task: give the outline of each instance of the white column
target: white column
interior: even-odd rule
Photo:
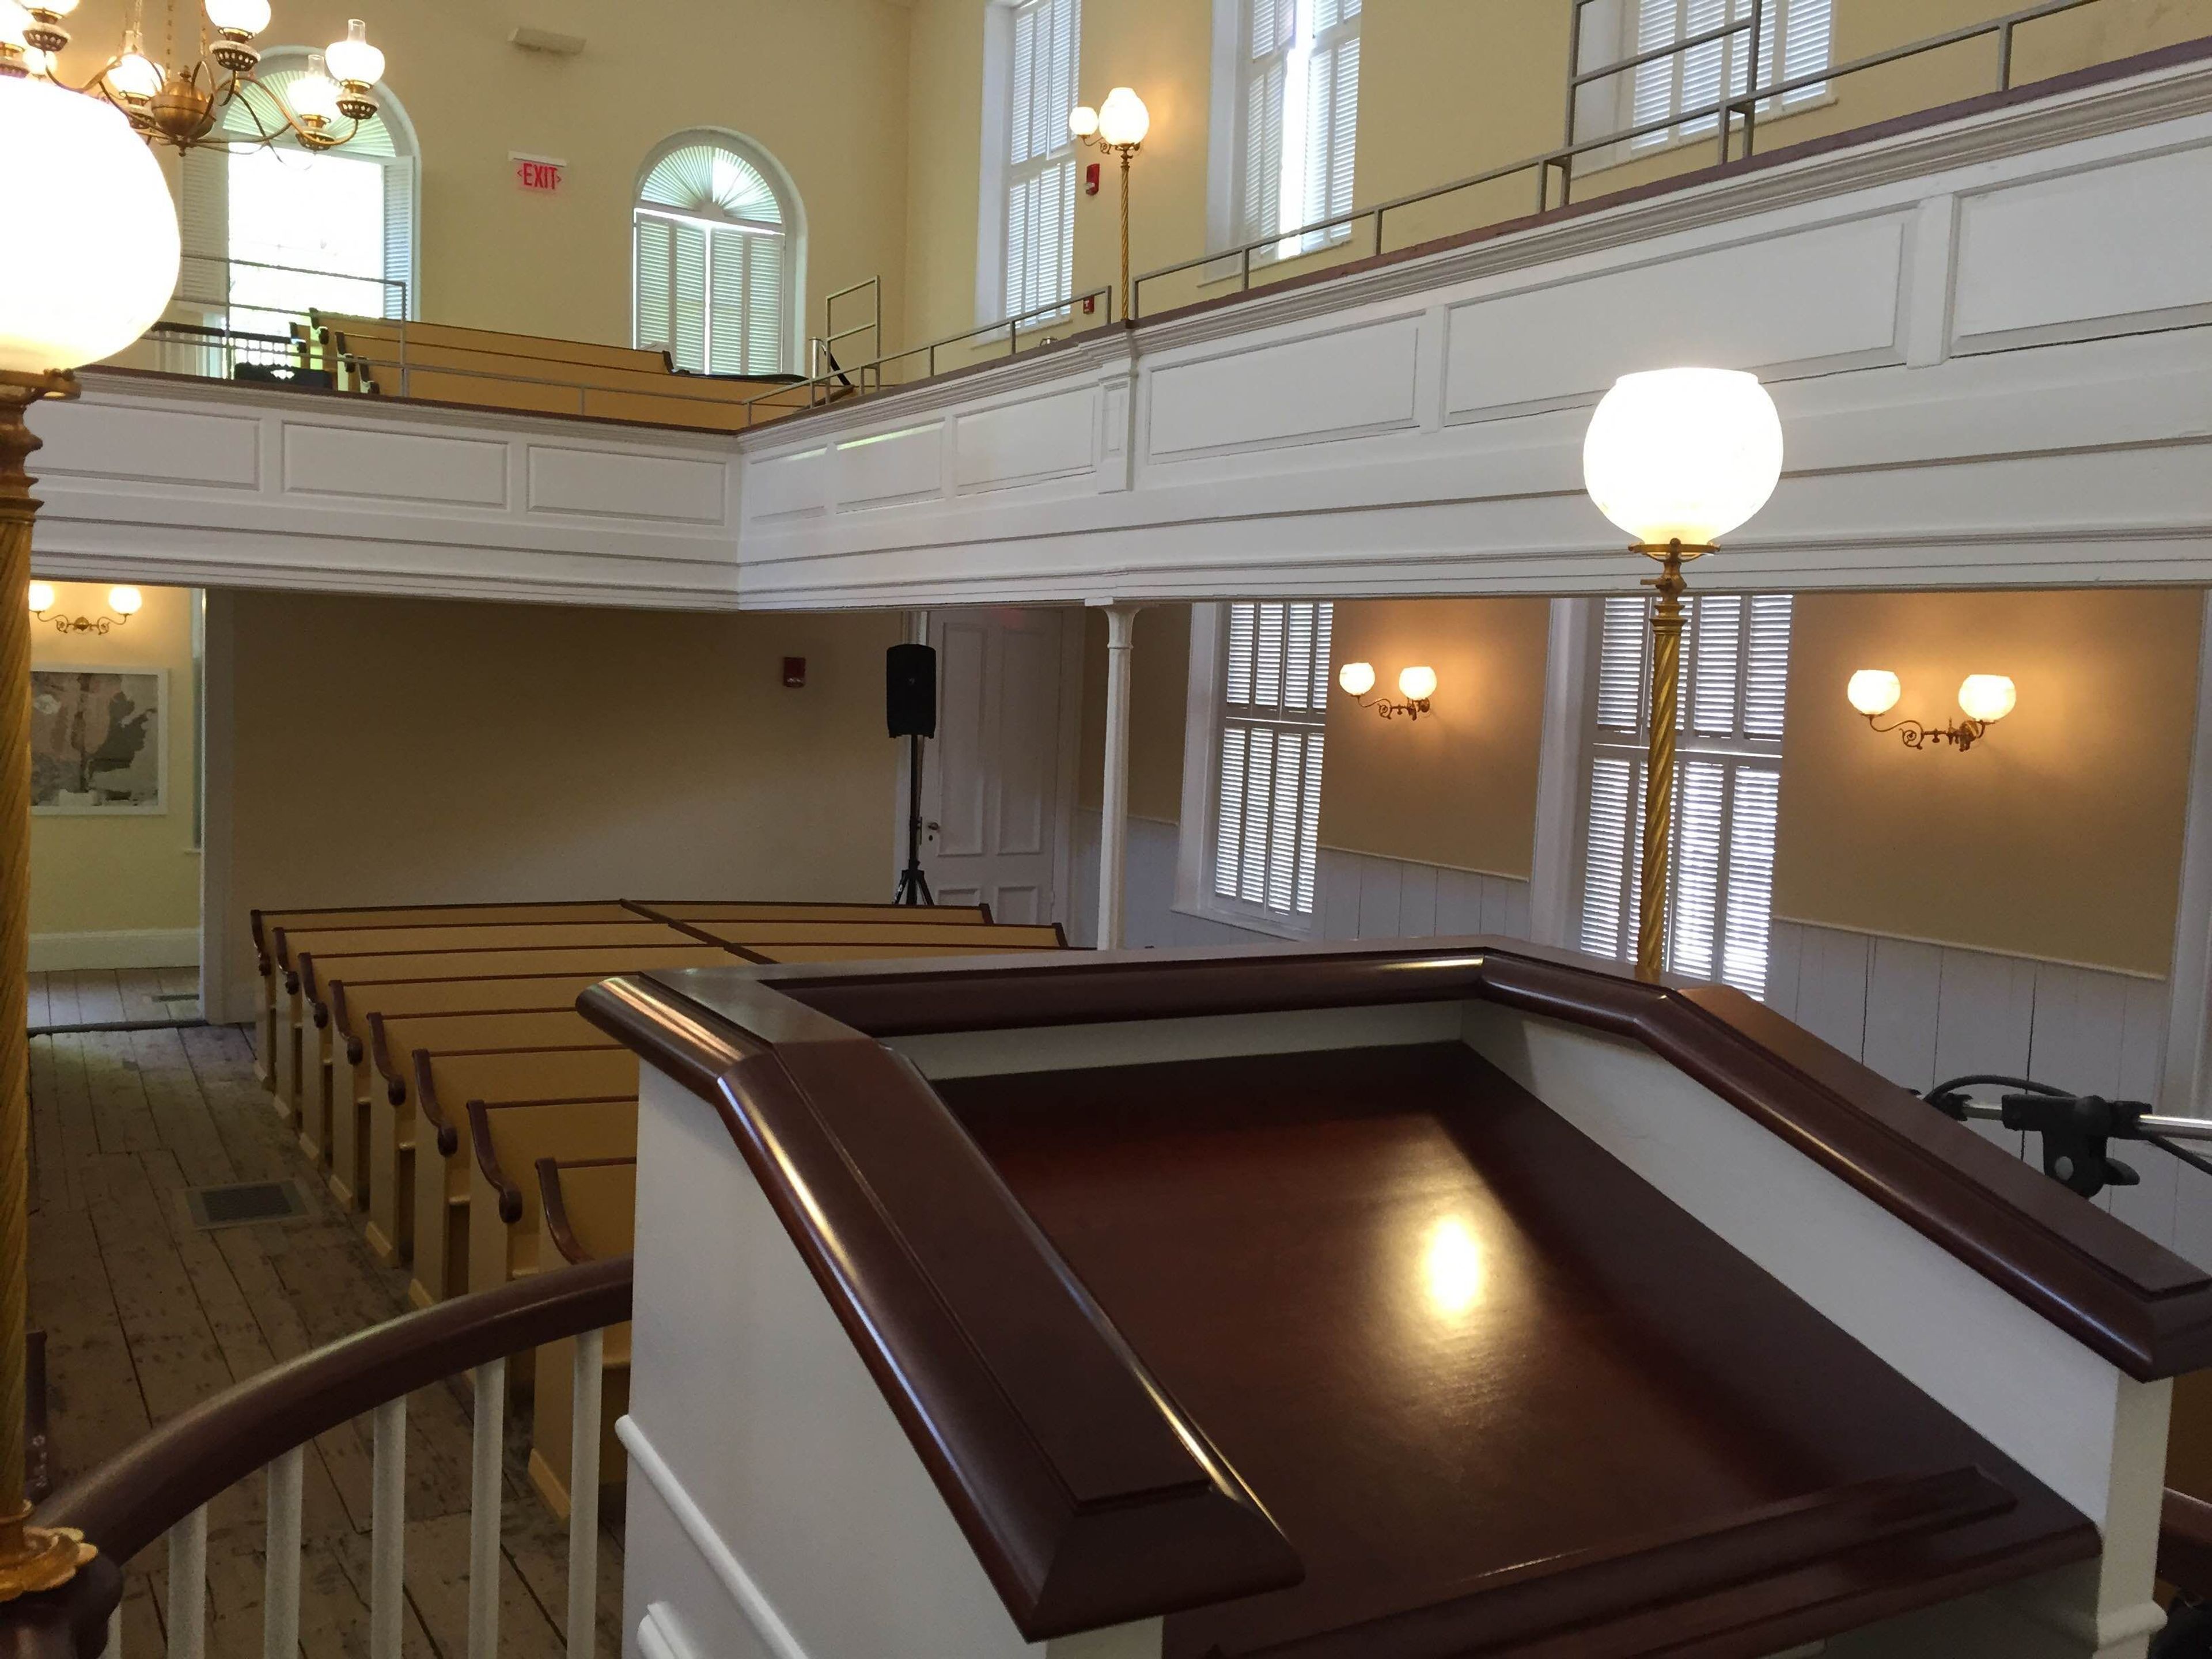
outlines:
[[[1103,600],[1101,604],[1108,621],[1107,696],[1100,841],[1097,945],[1100,950],[1119,949],[1123,945],[1127,807],[1127,764],[1131,650],[1138,605]]]
[[[2196,714],[2169,997],[2163,1082],[2157,1104],[2166,1114],[2191,1116],[2205,1109],[2208,1084],[2212,1082],[2212,591],[2207,591],[2203,604]]]

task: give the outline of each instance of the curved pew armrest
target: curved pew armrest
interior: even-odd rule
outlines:
[[[2212,1601],[2212,1504],[2170,1488],[2164,1494],[2157,1558],[2158,1576],[2188,1595]]]

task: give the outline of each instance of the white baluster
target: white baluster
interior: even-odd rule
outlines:
[[[204,1506],[170,1530],[167,1596],[168,1659],[204,1659],[206,1640],[205,1620],[206,1601],[207,1512]]]
[[[123,1659],[123,1613],[119,1601],[109,1619],[108,1639],[100,1659]]]
[[[406,1401],[404,1395],[376,1408],[374,1422],[369,1659],[400,1659],[404,1605],[404,1501]]]
[[[468,1659],[496,1659],[501,1567],[501,1517],[506,1361],[499,1358],[475,1369],[473,1376],[475,1419],[472,1466],[468,1642]]]
[[[580,1335],[575,1341],[571,1445],[569,1465],[570,1528],[568,1560],[568,1659],[592,1659],[595,1631],[604,1332],[593,1329]]]
[[[270,1464],[267,1470],[264,1659],[299,1659],[304,1447],[295,1447]]]

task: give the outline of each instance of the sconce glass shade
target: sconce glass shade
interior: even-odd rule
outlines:
[[[52,609],[57,599],[56,590],[52,583],[41,580],[32,580],[27,586],[27,610],[33,614],[41,614]]]
[[[1097,113],[1099,136],[1109,145],[1140,145],[1149,133],[1150,114],[1141,98],[1129,87],[1116,87],[1110,91]]]
[[[364,21],[349,20],[347,37],[331,45],[326,51],[325,60],[330,75],[341,81],[371,86],[382,78],[386,65],[385,53],[366,40]]]
[[[1897,675],[1887,670],[1867,669],[1856,672],[1848,683],[1847,696],[1852,707],[1863,715],[1875,718],[1895,707],[1901,696],[1901,684]]]
[[[1606,517],[1643,544],[1659,545],[1678,538],[1686,545],[1706,546],[1748,520],[1765,505],[1778,482],[1783,459],[1783,434],[1773,401],[1754,375],[1740,372],[1683,367],[1622,376],[1598,404],[1586,434],[1583,460],[1587,491]]]
[[[1425,702],[1432,696],[1437,687],[1437,677],[1433,668],[1425,665],[1413,665],[1401,670],[1398,683],[1401,694],[1411,702]]]
[[[1343,663],[1339,671],[1338,683],[1345,692],[1355,697],[1363,696],[1371,690],[1376,682],[1376,671],[1371,664],[1362,661]]]
[[[111,356],[135,340],[163,313],[176,287],[179,252],[177,213],[157,161],[118,110],[106,102],[27,77],[0,77],[0,198],[12,204],[10,247],[0,264],[0,369],[34,373],[68,369]]]
[[[205,9],[209,19],[217,28],[247,36],[258,34],[268,27],[271,15],[270,0],[206,0]]]
[[[1099,112],[1087,106],[1079,106],[1069,115],[1068,126],[1071,135],[1079,139],[1091,137],[1098,131],[1100,122]]]
[[[110,587],[107,596],[109,608],[118,616],[129,617],[138,613],[143,607],[143,600],[142,592],[134,586],[125,585]]]
[[[2016,688],[2009,676],[1976,674],[1966,677],[1959,687],[1958,700],[1960,708],[1971,719],[1986,723],[1998,721],[2013,711],[2016,703]]]
[[[338,119],[339,88],[327,71],[325,54],[320,52],[309,53],[307,70],[291,84],[287,94],[295,113],[302,118],[318,118],[326,124]]]

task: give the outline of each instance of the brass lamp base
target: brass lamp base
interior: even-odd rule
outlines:
[[[1636,544],[1633,550],[1660,562],[1661,574],[1644,580],[1657,595],[1651,619],[1651,671],[1639,895],[1637,975],[1644,982],[1658,983],[1665,968],[1667,912],[1670,896],[1674,750],[1680,643],[1683,623],[1681,598],[1686,586],[1682,564],[1715,550],[1710,544],[1686,544],[1677,539],[1662,544]]]
[[[81,1531],[68,1528],[45,1528],[27,1525],[32,1506],[21,1502],[12,1515],[0,1521],[0,1603],[13,1601],[25,1595],[53,1589],[70,1582],[79,1570],[97,1557],[97,1547],[84,1541]]]

